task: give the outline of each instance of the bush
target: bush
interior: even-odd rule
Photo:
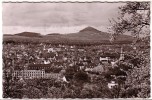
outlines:
[[[75,73],[74,69],[70,67],[69,67],[66,69],[65,76],[67,80],[67,81],[71,81],[72,80]]]
[[[74,76],[74,80],[80,82],[78,81],[84,82],[88,82],[89,81],[89,77],[85,72],[81,71],[77,72]]]

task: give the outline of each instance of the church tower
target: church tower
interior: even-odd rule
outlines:
[[[121,51],[119,60],[122,61],[124,60],[124,55],[123,48],[121,46]]]

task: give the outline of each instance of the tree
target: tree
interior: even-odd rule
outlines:
[[[28,86],[30,87],[27,87],[26,92],[25,90],[24,96],[31,99],[32,98],[42,98],[43,97],[43,93],[37,88],[32,86]]]
[[[137,38],[138,39],[139,39],[140,34],[144,34],[145,36],[145,33],[149,35],[150,35],[150,2],[128,2],[123,6],[119,7],[120,12],[119,13],[119,17],[117,19],[113,19],[109,21],[112,23],[112,28],[110,29],[112,29],[114,33],[114,37],[120,34],[122,34],[126,32],[131,32],[133,36]]]
[[[84,73],[86,72],[80,71],[74,74],[74,79],[76,82],[80,82],[84,83],[85,82],[89,82],[89,78],[88,74]]]
[[[53,86],[49,88],[48,89],[48,98],[62,98],[62,97],[64,94],[64,92],[62,92],[61,88],[58,88]]]
[[[135,97],[144,98],[150,97],[150,60],[149,62],[145,62],[139,66],[141,67],[139,68],[135,67],[132,71],[133,72],[128,73],[128,74],[125,84],[129,84],[129,85],[125,90],[127,91],[131,89],[140,90],[137,92],[137,96]]]
[[[145,52],[147,53],[142,54],[142,56],[143,58],[138,57],[141,55],[136,55],[136,58],[145,59],[143,60],[142,60],[141,64],[137,65],[139,66],[134,66],[132,70],[131,68],[131,70],[127,72],[127,75],[125,83],[121,88],[121,90],[119,96],[122,98],[126,97],[130,98],[135,97],[142,98],[146,98],[150,97],[150,57],[149,53]],[[147,48],[148,50],[150,49],[148,48]],[[146,52],[146,49],[145,50]]]
[[[66,69],[65,76],[68,81],[72,80],[73,78],[74,73],[75,74],[74,68],[70,67],[67,67]]]

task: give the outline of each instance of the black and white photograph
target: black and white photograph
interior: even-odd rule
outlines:
[[[100,1],[80,2],[60,2],[62,1],[54,2],[26,2],[26,0],[21,2],[2,2],[2,53],[2,95],[3,98],[20,99],[31,99],[72,98],[86,99],[99,98],[103,99],[106,98],[110,99],[125,98],[150,98],[151,89],[150,86],[150,5],[151,1],[122,1],[104,2]]]

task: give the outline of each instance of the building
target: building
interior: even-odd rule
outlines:
[[[42,78],[51,79],[52,78],[57,79],[61,77],[61,74],[59,73],[48,73],[43,70],[15,70],[13,74],[14,79],[15,78],[19,78],[22,79],[20,78],[27,79],[38,79]]]
[[[109,61],[109,57],[100,57],[99,59],[101,63],[108,63]]]
[[[114,82],[116,81],[110,81],[112,82],[108,83],[108,88],[111,89],[115,86],[119,85],[116,83]]]
[[[32,78],[45,78],[45,71],[43,70],[15,70],[13,74],[13,77],[18,78],[30,79],[30,78],[34,79]]]
[[[57,79],[60,75],[61,74],[57,73],[50,72],[54,69],[52,69],[53,67],[49,64],[32,64],[28,66],[26,67],[28,68],[23,68],[21,69],[18,67],[17,66],[13,72],[13,77],[16,78],[33,79],[36,78],[48,78],[46,79],[50,78],[54,78]]]
[[[53,63],[49,64],[30,64],[27,68],[27,70],[42,70],[42,69],[46,71],[47,70],[51,70],[52,69],[52,65]]]

